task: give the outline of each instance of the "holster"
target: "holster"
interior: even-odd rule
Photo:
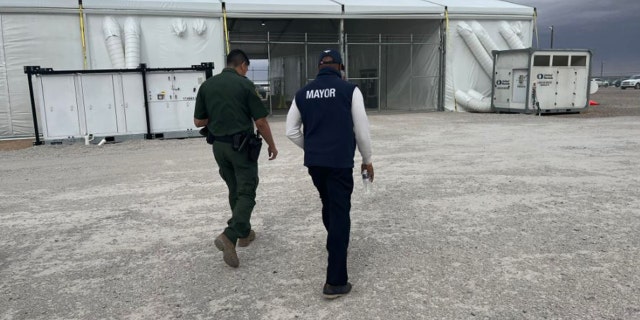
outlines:
[[[252,161],[257,161],[259,157],[262,145],[262,139],[260,135],[259,131],[256,131],[256,134],[250,134],[249,141],[248,139],[249,159]]]
[[[206,137],[206,142],[211,145],[214,143],[215,139],[214,135],[212,134],[211,133],[206,126],[199,130],[199,132],[201,135]]]
[[[250,134],[244,133],[237,133],[232,136],[232,149],[235,151],[241,152],[246,148],[248,139],[249,139]]]

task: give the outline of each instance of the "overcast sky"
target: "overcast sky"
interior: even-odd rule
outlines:
[[[508,0],[512,2],[538,8],[538,20],[539,48],[550,48],[550,33],[549,26],[554,25],[554,48],[567,48],[590,49],[594,54],[592,62],[592,74],[600,76],[601,64],[603,62],[604,75],[619,75],[640,74],[640,0]]]

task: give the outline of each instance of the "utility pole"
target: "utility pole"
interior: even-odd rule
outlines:
[[[603,75],[604,61],[601,61],[601,71],[600,76],[602,79]]]
[[[550,46],[551,50],[553,48],[554,38],[554,27],[552,24],[549,28],[551,32],[550,39]]]

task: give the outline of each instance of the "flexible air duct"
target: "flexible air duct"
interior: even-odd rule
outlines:
[[[523,29],[524,30],[522,22],[518,21],[517,21],[510,24],[512,29],[517,36],[523,41],[524,35]]]
[[[104,18],[103,25],[103,30],[106,44],[108,52],[113,68],[120,69],[125,68],[125,60],[123,46],[121,36],[121,31],[120,27],[118,23],[113,17],[108,16]]]
[[[464,22],[460,22],[457,27],[457,31],[461,36],[487,75],[491,78],[492,74],[493,66],[493,62],[491,57],[485,50],[480,41],[471,28],[468,24]]]
[[[202,19],[198,19],[193,22],[193,26],[192,24],[194,30],[197,35],[201,35],[204,34],[207,28],[205,21]]]
[[[499,32],[508,44],[511,49],[521,49],[525,48],[525,47],[522,41],[518,36],[511,26],[506,22],[503,21],[500,26],[499,31]]]
[[[132,17],[128,17],[125,21],[124,28],[125,50],[125,54],[126,68],[137,68],[140,63],[140,28],[137,20]]]
[[[473,31],[480,41],[489,55],[492,56],[492,51],[499,49],[486,30],[481,24],[476,21],[472,21],[471,26]]]
[[[480,99],[475,98],[472,96],[478,97],[482,97],[482,95],[476,91],[470,90],[468,94],[460,90],[457,90],[455,94],[457,104],[465,111],[470,112],[480,112],[484,113],[491,112],[491,104],[489,100],[484,98]]]
[[[172,30],[175,35],[179,37],[183,37],[187,29],[187,26],[183,19],[174,19],[172,22]]]
[[[467,93],[470,97],[481,101],[484,101],[488,98],[486,97],[480,93],[472,89],[471,89],[467,91]]]

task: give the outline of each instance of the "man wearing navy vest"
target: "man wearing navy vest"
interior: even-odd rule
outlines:
[[[316,79],[298,91],[288,113],[286,123],[286,134],[289,139],[304,150],[304,163],[320,196],[322,204],[322,219],[328,234],[326,248],[328,252],[328,264],[325,284],[323,288],[323,295],[328,298],[336,298],[350,292],[352,285],[348,282],[347,265],[347,251],[349,243],[351,196],[354,185],[353,179],[354,153],[357,145],[362,157],[361,170],[366,170],[372,182],[374,174],[371,156],[371,146],[368,120],[366,115],[362,93],[355,85],[343,80],[340,72],[343,68],[340,52],[333,50],[325,50],[319,56],[319,71]]]

